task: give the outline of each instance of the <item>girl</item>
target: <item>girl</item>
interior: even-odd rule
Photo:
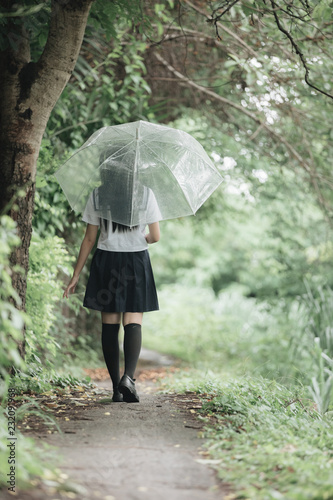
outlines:
[[[99,228],[100,233],[96,249],[92,261],[83,304],[87,308],[101,311],[102,327],[102,348],[104,357],[113,385],[113,401],[140,402],[135,388],[134,375],[141,348],[141,326],[144,312],[159,309],[153,273],[147,248],[161,238],[159,225],[160,213],[154,196],[150,188],[144,187],[141,194],[145,197],[144,205],[149,231],[146,235],[146,224],[129,227],[101,217],[107,207],[111,214],[118,209],[122,200],[126,199],[126,193],[117,193],[110,197],[111,189],[106,187],[106,176],[101,187],[94,190],[87,203],[82,219],[87,225],[86,231],[72,277],[62,296],[67,297],[74,292],[81,272],[95,243]],[[121,380],[119,370],[119,346],[118,335],[121,319],[124,327],[124,348],[125,370]],[[103,204],[103,194],[108,193],[109,202]]]

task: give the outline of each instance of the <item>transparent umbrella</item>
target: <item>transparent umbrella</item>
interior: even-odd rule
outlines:
[[[143,121],[138,121],[120,125],[104,127],[96,131],[61,167],[55,174],[73,210],[83,212],[90,196],[94,202],[89,204],[100,217],[129,226],[154,222],[158,212],[158,220],[171,219],[194,214],[220,184],[222,177],[198,141],[184,131]],[[151,211],[147,210],[149,197],[153,197],[156,209],[153,222]]]

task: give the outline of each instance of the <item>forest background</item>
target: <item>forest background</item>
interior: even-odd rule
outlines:
[[[204,147],[223,176],[223,184],[194,217],[161,222],[162,240],[150,250],[162,310],[145,316],[144,346],[172,354],[204,373],[225,370],[238,376],[247,374],[277,381],[287,387],[306,390],[320,416],[330,415],[333,385],[333,355],[332,184],[332,7],[329,1],[321,0],[314,9],[305,2],[213,2],[167,1],[133,2],[137,10],[126,1],[93,4],[77,63],[70,80],[50,115],[39,152],[25,314],[12,304],[18,297],[11,284],[10,253],[19,243],[12,218],[1,215],[1,339],[3,348],[0,357],[3,396],[9,383],[8,368],[15,366],[15,385],[43,391],[55,378],[83,377],[82,368],[102,366],[99,315],[81,308],[88,265],[75,295],[65,304],[62,298],[85,228],[79,217],[71,211],[53,173],[97,128],[141,119],[165,124],[190,132]],[[27,2],[16,15],[24,18],[31,37],[32,59],[38,57],[47,37],[49,2]],[[26,335],[25,360],[20,357],[16,344],[21,337],[24,324]]]

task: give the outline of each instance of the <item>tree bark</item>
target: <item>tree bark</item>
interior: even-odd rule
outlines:
[[[68,81],[76,63],[84,35],[88,16],[93,0],[52,0],[50,25],[48,38],[42,54],[37,62],[31,61],[29,38],[23,23],[13,23],[8,30],[9,48],[0,53],[0,176],[0,213],[7,213],[16,221],[18,234],[22,243],[13,253],[11,257],[13,268],[13,286],[20,296],[20,303],[15,305],[20,309],[25,309],[25,302],[30,242],[31,238],[36,176],[36,165],[42,138],[50,114]],[[19,347],[22,357],[25,350],[23,341]],[[16,266],[22,267],[20,272]]]

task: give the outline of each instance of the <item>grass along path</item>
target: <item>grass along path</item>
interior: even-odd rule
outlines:
[[[46,443],[58,446],[63,459],[60,468],[58,462],[53,472],[33,481],[31,491],[23,490],[15,497],[21,500],[58,499],[69,498],[115,500],[131,498],[148,500],[154,498],[194,499],[303,500],[333,500],[333,427],[330,413],[322,419],[303,392],[290,390],[274,381],[249,376],[228,378],[225,374],[195,370],[182,370],[173,367],[142,370],[138,377],[138,387],[142,397],[139,404],[109,403],[110,381],[105,381],[106,369],[89,372],[97,381],[98,387],[92,388],[89,384],[63,388],[55,387],[43,394],[28,394],[26,404],[31,406],[34,401],[40,409],[47,410],[48,419],[42,418],[33,411],[19,412],[23,416],[18,426],[25,435],[33,437],[41,444],[41,458],[48,458],[49,454],[42,445]],[[1,494],[4,499],[13,498],[3,490]],[[216,469],[220,481],[216,481],[212,468]],[[164,394],[156,393],[159,388]]]
[[[176,373],[170,378],[163,380],[163,387],[166,392],[175,392],[195,391],[203,404],[198,416],[205,425],[202,435],[205,439],[205,448],[221,480],[232,485],[234,492],[228,495],[228,500],[241,499],[266,500],[333,500],[333,423],[331,415],[321,419],[312,404],[301,392],[293,392],[271,380],[243,377],[226,380],[220,374],[191,370]]]

